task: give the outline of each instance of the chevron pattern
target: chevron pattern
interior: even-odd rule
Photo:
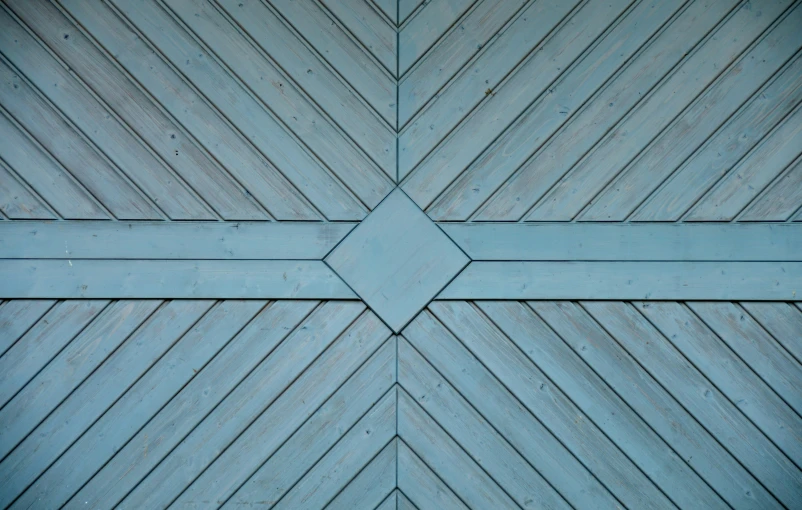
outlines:
[[[0,305],[0,400],[0,471],[3,508],[242,508],[642,508],[794,508],[800,504],[802,404],[797,388],[802,380],[802,306],[784,303],[579,302],[449,301],[433,303],[396,337],[362,303],[342,301],[76,300],[65,301],[15,300]]]
[[[802,212],[802,0],[0,0],[0,509],[77,508],[495,509],[564,508],[802,508],[802,260],[799,247]]]

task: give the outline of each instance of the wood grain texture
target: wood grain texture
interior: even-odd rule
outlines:
[[[482,262],[472,262],[438,295],[436,299],[595,299],[712,300],[748,300],[752,299],[774,301],[797,300],[802,281],[802,264],[795,262],[606,262]]]
[[[23,298],[94,298],[105,297],[138,299],[159,298],[237,298],[266,299],[270,298],[325,299],[355,299],[355,295],[342,280],[321,261],[259,260],[224,261],[220,260],[50,260],[42,259],[10,260],[0,260],[0,278],[4,282],[0,290],[0,296]]]
[[[136,260],[159,259],[258,260],[275,259],[321,260],[355,227],[353,223],[249,223],[199,222],[188,223],[108,222],[11,222],[0,225],[0,259],[132,259]]]

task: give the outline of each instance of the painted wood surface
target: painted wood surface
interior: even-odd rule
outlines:
[[[54,260],[43,259],[9,260],[0,260],[0,295],[9,298],[93,298],[106,297],[129,298],[220,298],[261,299],[272,298],[327,299],[356,299],[355,295],[345,283],[321,261],[249,260],[226,261],[222,260]]]
[[[196,259],[221,260],[278,259],[321,260],[356,226],[351,223],[316,223],[310,222],[274,223],[254,223],[194,222],[190,223],[108,222],[11,222],[0,225],[0,259],[131,259],[135,260]]]

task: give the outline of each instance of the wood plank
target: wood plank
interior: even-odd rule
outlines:
[[[271,0],[271,4],[309,43],[339,74],[346,81],[373,107],[390,126],[396,125],[396,99],[395,80],[378,64],[366,57],[365,52],[312,0],[298,0],[291,2]]]
[[[621,505],[602,483],[614,488],[624,503],[645,503],[642,498],[626,484],[621,483],[625,478],[616,478],[617,473],[604,463],[600,466],[584,459],[578,460],[570,449],[576,450],[576,445],[571,443],[561,443],[549,430],[551,424],[545,424],[534,415],[514,396],[450,333],[428,313],[420,314],[404,331],[403,335],[428,362],[492,425],[531,466],[535,469],[575,508],[582,508],[587,506],[616,508]],[[439,302],[430,308],[441,312],[444,307]],[[400,354],[411,347],[403,346],[398,349]],[[592,473],[601,473],[601,483]],[[443,313],[448,315],[456,306]],[[447,408],[455,404],[448,403]]]
[[[327,303],[281,344],[232,391],[171,451],[158,445],[159,455],[153,458],[155,452],[148,450],[133,451],[133,456],[125,456],[119,460],[128,464],[125,470],[125,481],[121,481],[119,476],[108,478],[114,471],[108,473],[102,479],[102,487],[112,483],[112,496],[103,491],[87,491],[87,497],[80,493],[71,500],[69,507],[84,507],[84,501],[103,501],[126,508],[153,508],[172,501],[238,437],[301,373],[333,343],[365,308],[361,303],[331,301]],[[168,415],[159,427],[175,427]],[[152,436],[155,441],[163,441],[159,434]],[[128,492],[123,501],[118,500]],[[131,462],[137,463],[132,470]],[[144,480],[137,480],[145,474]]]
[[[705,195],[697,203],[682,219],[686,221],[731,221],[768,185],[786,168],[794,162],[802,153],[802,105],[799,105],[792,113],[735,166]]]
[[[0,140],[0,152],[5,163],[10,167],[64,219],[109,219],[109,215],[104,210],[76,180],[56,161],[4,114],[4,109],[0,105],[0,132],[4,133]],[[0,33],[0,44],[6,31],[4,28]],[[0,24],[5,13],[0,10]]]
[[[698,369],[725,395],[793,461],[798,465],[802,464],[802,418],[770,387],[771,379],[764,380],[749,366],[754,363],[752,358],[740,357],[728,347],[727,340],[722,341],[703,322],[707,315],[701,314],[702,319],[686,308],[677,303],[657,302],[653,303],[633,303],[643,314]],[[760,337],[751,337],[751,343],[760,343]]]
[[[0,308],[0,358],[23,335],[38,322],[40,318],[52,308],[55,303],[53,300],[12,300],[4,303]]]
[[[322,508],[359,469],[365,461],[376,455],[382,447],[391,442],[395,434],[396,420],[396,393],[391,391],[381,400],[343,436],[337,444],[286,494],[274,505],[275,509]]]
[[[355,294],[321,261],[249,260],[226,261],[206,260],[61,260],[28,259],[24,260],[0,260],[0,280],[4,281],[0,295],[11,298],[78,298],[91,299],[104,297],[124,299],[175,298],[257,299],[280,298],[313,299],[317,298],[340,299],[356,299]]]
[[[8,218],[14,220],[53,219],[57,218],[48,206],[27,186],[17,177],[0,157],[0,210]]]
[[[465,400],[449,382],[439,375],[435,368],[404,339],[400,339],[398,356],[399,384],[409,393],[417,396],[417,402],[495,481],[522,507],[531,505],[542,508],[571,508],[570,504],[562,498],[560,494],[544,477],[544,471],[535,469],[521,455],[490,423]],[[608,494],[608,498],[598,497],[599,508],[615,508]]]
[[[399,24],[398,23],[397,15],[398,15],[398,0],[373,0],[374,5],[395,25]]]
[[[393,126],[386,122],[348,86],[347,82],[334,71],[285,24],[276,13],[261,2],[232,0],[220,0],[216,3],[234,20],[240,30],[245,33],[267,54],[338,123],[343,130],[394,179],[395,175],[396,147]]]
[[[349,482],[335,498],[324,507],[328,509],[339,509],[348,510],[356,508],[372,508],[381,503],[396,486],[396,458],[397,440],[393,439],[369,464],[365,466],[359,474]]]
[[[478,73],[464,74],[459,81],[438,96],[436,100],[470,108],[480,102],[488,88],[503,97],[516,97],[515,109],[521,114],[475,161],[471,162],[455,181],[427,211],[435,219],[466,220],[523,164],[557,131],[572,119],[575,113],[594,96],[609,80],[653,38],[669,20],[686,6],[681,2],[662,2],[658,5],[636,2],[610,26],[584,54],[549,85],[547,93],[535,94],[528,90],[526,82],[536,80],[537,69],[561,67],[554,62],[544,62],[543,56],[533,55],[509,77],[510,82],[497,89],[512,62],[517,63],[537,41],[532,36],[542,31],[538,9],[544,8],[537,2],[530,5],[489,50],[476,61]],[[559,32],[538,43],[537,51],[549,55],[560,50],[554,44],[563,44],[562,33],[576,31],[575,24],[556,28]],[[469,85],[470,94],[456,92]],[[498,108],[510,107],[508,102]]]
[[[394,490],[391,494],[387,496],[387,498],[378,505],[374,510],[397,510],[397,499],[398,491]]]
[[[0,358],[0,407],[4,406],[16,394],[74,338],[105,309],[109,301],[99,300],[84,300],[78,301],[61,302],[49,311],[12,346]]]
[[[526,0],[503,0],[494,2],[482,1],[465,17],[460,20],[459,29],[453,30],[438,41],[437,45],[428,51],[426,57],[413,71],[406,75],[398,87],[399,101],[399,126],[404,126],[424,104],[469,62],[471,58],[479,52],[514,15],[525,4]],[[401,151],[399,155],[399,175],[404,178],[417,160]],[[408,25],[420,23],[417,18],[427,16],[427,3],[424,7]],[[401,34],[406,29],[402,27]]]
[[[719,75],[722,67],[728,66],[761,35],[787,7],[790,2],[767,1],[752,2],[749,9],[741,7],[715,30],[715,36],[708,37],[702,46],[671,71],[654,90],[631,110],[622,121],[603,134],[603,126],[595,126],[595,137],[603,135],[591,152],[569,170],[526,216],[526,221],[556,221],[573,219],[616,174],[670,124],[673,118],[682,112],[693,99],[709,87]],[[783,33],[798,23],[794,16],[782,21]],[[726,11],[719,11],[720,18],[726,16]],[[693,82],[688,80],[687,76],[694,76]]]
[[[83,455],[84,450],[75,448],[68,456],[62,457],[66,461],[57,463],[25,493],[26,501],[50,500],[57,501],[68,501],[76,490],[81,489],[67,505],[82,506],[86,504],[105,505],[123,498],[128,491],[155,466],[267,356],[277,347],[316,306],[317,302],[301,301],[281,301],[272,304],[260,313],[229,343],[227,347],[206,366],[151,420],[127,443],[106,442],[98,436],[83,436],[82,443],[91,446],[97,444],[102,455],[94,462],[78,463],[84,468],[78,469],[69,460]]]
[[[794,262],[779,263],[775,262],[472,262],[438,295],[436,299],[567,299],[660,300],[797,300],[798,289],[802,288],[802,263]]]
[[[528,304],[572,349],[580,357],[645,421],[732,507],[745,509],[780,508],[781,504],[708,432],[647,372],[577,304],[569,302],[555,302],[533,301]]]
[[[632,221],[674,221],[679,219],[708,189],[761,141],[790,112],[794,110],[802,95],[802,58],[797,56],[764,90],[754,95],[735,117],[692,155],[669,179],[665,184],[661,185],[631,217]]]
[[[396,506],[397,510],[419,510],[404,494],[397,490],[397,499]],[[435,507],[439,510],[441,508],[449,508],[447,507]]]
[[[160,301],[153,300],[133,301],[120,300],[114,302],[79,334],[46,366],[0,410],[0,458],[4,458],[11,450],[94,371],[143,322],[161,305]]]
[[[700,302],[687,305],[742,359],[792,408],[798,413],[802,415],[802,395],[799,390],[802,386],[802,365],[796,360],[747,313],[734,303],[718,303]],[[775,401],[763,396],[762,401],[767,406],[774,404],[777,409],[771,409],[770,415],[774,424],[777,420],[790,422],[786,433],[791,434],[796,438],[782,443],[793,445],[796,453],[786,453],[801,466],[802,464],[802,422],[794,424],[790,415],[782,413],[783,408]]]
[[[218,260],[275,259],[318,260],[323,258],[355,227],[353,223],[288,222],[284,223],[168,222],[85,222],[11,222],[0,225],[0,258],[5,259],[169,259],[203,259]]]
[[[201,474],[183,491],[173,504],[183,508],[202,507],[205,501],[227,501],[267,462],[271,461],[277,450],[291,448],[284,443],[288,440],[296,445],[298,441],[289,438],[308,420],[318,423],[322,416],[338,417],[327,410],[343,405],[344,398],[361,404],[376,402],[393,381],[383,384],[386,379],[392,379],[393,373],[390,369],[393,362],[394,342],[386,342],[372,358],[373,353],[391,333],[375,315],[368,313],[363,315],[285,391]],[[310,454],[319,456],[338,439],[334,437],[328,445],[324,439],[325,430],[317,430],[314,442],[308,439],[304,444],[315,444]],[[308,469],[318,457],[303,464],[300,457],[293,461],[303,470]],[[344,423],[340,415],[337,427],[332,427],[332,433],[342,429]],[[284,462],[282,470],[289,477],[289,462]],[[375,392],[364,387],[368,384],[376,384]],[[267,494],[263,490],[258,497],[265,498]],[[371,506],[379,503],[388,491]],[[363,414],[368,408],[364,408],[357,414]],[[290,487],[282,483],[276,487]],[[297,454],[300,449],[290,450]]]
[[[30,35],[12,21],[6,12],[0,13],[1,31],[11,30],[7,37],[16,42],[4,46],[4,54],[78,128],[92,138],[93,143],[154,201],[165,214],[172,219],[195,220],[216,218],[207,207],[172,169],[163,157],[157,157],[142,138],[122,122],[114,113],[114,109],[131,103],[131,98],[125,94],[109,104],[102,104],[94,91],[76,77],[77,73],[90,76],[106,76],[110,71],[119,77],[111,88],[119,91],[122,78],[107,58],[101,54],[83,34],[50,3],[9,1],[8,5],[38,37],[41,42],[62,58],[68,54],[75,57],[85,56],[85,60],[75,70],[73,74],[50,54]],[[144,104],[148,100],[139,96],[139,100]],[[99,88],[95,82],[93,88]]]
[[[802,261],[802,226],[769,224],[762,225],[732,224],[668,224],[542,223],[510,224],[468,223],[444,223],[439,226],[472,260],[543,261]]]
[[[262,215],[246,204],[237,195],[243,192],[232,188],[217,167],[210,167],[199,150],[208,151],[210,160],[216,160],[264,207],[278,220],[313,220],[321,218],[310,205],[274,165],[229,124],[215,108],[192,87],[128,25],[105,4],[88,5],[82,2],[63,1],[63,5],[115,59],[188,133],[176,128],[165,128],[157,131],[162,139],[159,143],[171,158],[187,158],[203,171],[191,179],[208,196],[219,192],[218,202],[212,202],[220,213],[239,217],[259,219]],[[129,120],[133,123],[142,116],[132,111]],[[143,124],[140,131],[151,134],[152,129]],[[190,137],[203,148],[196,148]],[[128,102],[120,102],[120,106],[128,106]],[[170,137],[163,137],[161,133],[169,133]]]
[[[533,51],[506,81],[488,94],[486,89],[478,94],[484,101],[443,140],[433,152],[421,161],[428,151],[407,153],[416,156],[414,163],[421,162],[410,176],[404,188],[417,203],[426,208],[486,149],[487,145],[504,132],[539,95],[548,93],[549,88],[566,67],[570,67],[594,42],[628,7],[632,2],[628,0],[618,0],[604,3],[594,2],[585,3],[570,16],[570,22],[563,23],[541,47],[542,51]],[[548,26],[558,25],[560,21],[570,10],[572,2],[557,4],[543,4],[557,6],[553,11],[542,13],[548,20]],[[401,172],[413,167],[404,164],[406,160],[401,156],[399,161]],[[537,39],[547,36],[542,30],[537,30]],[[527,17],[518,19],[537,21],[537,17],[531,18]],[[584,30],[576,31],[574,26],[583,26]],[[400,156],[404,155],[403,145],[400,145]],[[478,92],[475,88],[472,96],[476,97]]]
[[[799,362],[802,363],[802,314],[789,303],[744,302],[740,304],[768,332]]]
[[[474,508],[515,509],[520,508],[472,458],[429,416],[407,392],[401,389],[398,395],[398,436],[450,487],[467,506]]]
[[[277,167],[280,172],[329,220],[358,220],[366,216],[365,208],[331,172],[295,137],[278,121],[262,102],[258,101],[202,46],[167,12],[157,4],[143,0],[133,1],[115,1],[114,5],[155,47],[164,57],[175,66],[243,133],[254,146]]]
[[[398,488],[403,492],[399,494],[399,503],[398,508],[409,508],[453,510],[469,510],[453,492],[403,441],[398,441]],[[409,501],[408,507],[402,507],[401,498]]]
[[[374,163],[337,127],[336,123],[320,112],[314,105],[314,98],[310,98],[263,53],[229,23],[228,19],[217,9],[205,2],[171,0],[166,3],[181,20],[193,31],[193,35],[204,42],[229,69],[234,79],[243,81],[251,93],[255,94],[286,129],[291,130],[304,146],[318,157],[325,166],[342,180],[358,197],[372,208],[392,190],[392,183],[386,174]]]
[[[231,340],[265,305],[265,301],[246,301],[230,300],[221,302],[213,308],[196,324],[160,359],[75,443],[48,470],[14,505],[21,508],[30,503],[32,498],[37,497],[40,505],[45,501],[48,506],[60,506],[109,459],[143,426]],[[61,480],[57,487],[53,481],[57,476]]]
[[[399,74],[402,76],[422,57],[426,54],[439,39],[444,36],[477,1],[473,0],[432,0],[424,4],[423,9],[408,23],[399,32],[398,62]],[[404,116],[409,117],[409,112]],[[405,124],[406,120],[400,123]]]
[[[681,502],[672,499],[670,488],[682,486],[687,498],[697,498],[716,506],[716,499],[694,474],[665,445],[608,387],[579,360],[564,348],[561,341],[518,303],[491,303],[492,309],[482,310],[501,323],[495,325],[466,303],[437,304],[438,318],[458,335],[464,344],[571,452],[625,504],[643,501],[658,508],[669,508]],[[522,321],[515,332],[508,326],[511,320]],[[519,315],[513,319],[507,315],[511,311]]]
[[[797,159],[785,173],[763,194],[755,199],[739,217],[739,221],[788,221],[796,211],[802,208],[802,159]]]
[[[161,308],[152,316],[104,363],[13,451],[0,464],[0,479],[4,488],[0,493],[0,505],[7,506],[32,483],[121,396],[126,392],[128,388],[168,351],[193,324],[212,306],[213,301],[172,301]]]
[[[349,428],[389,391],[395,380],[395,341],[386,343],[333,394],[303,425],[292,433],[292,428],[286,429],[293,434],[284,444],[268,440],[268,448],[254,446],[268,460],[255,463],[242,456],[237,462],[254,466],[247,475],[247,480],[240,481],[242,487],[233,486],[232,490],[236,491],[227,502],[228,506],[238,507],[239,503],[253,501],[277,501],[318,460],[326,450],[337,442],[345,430]],[[269,435],[261,437],[253,434],[249,440],[258,443],[265,440]]]
[[[17,122],[56,159],[98,200],[117,218],[134,220],[153,219],[163,219],[163,215],[131,182],[118,168],[105,158],[96,146],[89,141],[61,116],[59,112],[44,100],[28,82],[20,76],[18,70],[11,67],[5,59],[0,59],[0,101]]]
[[[802,472],[786,457],[701,373],[685,358],[629,304],[618,302],[583,302],[582,306],[668,391],[786,507],[798,506],[802,497]]]
[[[544,138],[541,146],[514,143],[512,134],[520,132],[520,136],[539,131],[538,116],[524,118],[527,122],[504,138],[511,141],[499,146],[482,166],[506,168],[508,173],[515,172],[510,178],[477,213],[477,218],[483,220],[519,221],[528,211],[566,171],[578,162],[608,130],[621,120],[632,107],[679,62],[721,21],[721,16],[737,4],[737,0],[714,0],[707,2],[692,2],[653,34],[643,34],[638,28],[628,31],[615,38],[605,38],[599,45],[616,47],[620,44],[632,51],[625,41],[630,37],[648,38],[632,57],[592,99],[583,105],[573,93],[584,90],[581,78],[578,83],[571,75],[554,89],[556,97],[553,109],[544,111],[548,118],[554,118],[554,109],[565,103],[570,109],[557,111],[574,112],[562,128],[549,139]],[[630,16],[643,11],[638,6],[617,26],[628,25]],[[507,153],[514,157],[508,163],[503,156]],[[589,64],[584,61],[577,65],[585,68]],[[619,33],[617,27],[610,34]],[[654,28],[653,20],[649,25]]]
[[[419,5],[423,3],[426,0],[397,0],[398,4],[399,17],[397,23],[399,26],[406,22],[408,17],[414,12],[415,12]]]
[[[394,77],[396,73],[396,32],[395,28],[387,24],[378,12],[374,9],[369,0],[322,0],[322,2],[331,12],[372,55],[381,63],[385,70]]]
[[[802,60],[798,59],[796,69],[788,69],[790,75],[775,81],[768,87],[763,87],[766,81],[781,71],[786,74],[784,67],[802,45],[802,35],[798,29],[802,22],[802,9],[796,9],[725,71],[650,143],[638,154],[637,159],[624,167],[607,187],[592,199],[592,204],[578,216],[584,221],[622,221],[670,175],[712,136],[724,136],[729,139],[740,138],[744,130],[752,128],[768,131],[769,126],[761,126],[761,121],[770,125],[780,120],[802,99]],[[764,93],[771,96],[780,95],[777,99],[782,105],[768,123],[760,118],[766,114],[755,108],[745,108],[744,104],[751,98]],[[778,95],[778,89],[786,93]]]

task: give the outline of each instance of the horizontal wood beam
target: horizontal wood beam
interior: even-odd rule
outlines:
[[[341,279],[321,261],[250,260],[230,261],[198,260],[57,260],[31,259],[27,260],[0,260],[0,298],[117,298],[145,299],[152,298],[276,299],[357,299],[355,295]]]
[[[151,260],[155,259],[230,260],[267,259],[320,260],[355,227],[355,223],[288,222],[137,222],[79,221],[73,222],[0,222],[0,258],[9,259],[128,259]]]
[[[792,262],[483,262],[471,262],[439,295],[436,299],[588,300],[753,300],[777,300],[790,301],[799,300],[802,293],[802,263]]]
[[[651,223],[647,224],[627,223],[526,223],[504,224],[471,223],[457,224],[441,223],[440,227],[474,260],[571,261],[802,261],[802,224],[773,224],[715,223],[697,224]]]

